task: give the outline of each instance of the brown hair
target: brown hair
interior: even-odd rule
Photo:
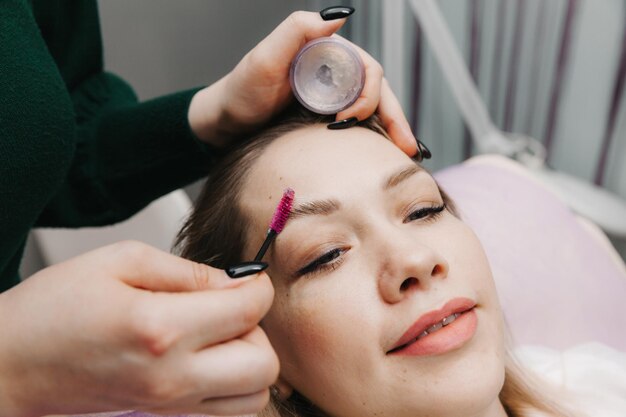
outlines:
[[[316,124],[325,124],[334,120],[330,117],[319,116],[298,107],[288,110],[272,122],[269,127],[232,149],[210,175],[192,213],[185,223],[176,240],[175,247],[182,257],[223,269],[242,260],[247,229],[250,223],[239,205],[241,188],[251,168],[267,147],[276,139],[290,132]],[[542,393],[546,388],[524,372],[523,368],[517,364],[512,356],[508,355],[505,372],[505,382],[500,394],[500,399],[509,417],[525,417],[529,410],[543,411],[555,417],[564,417],[568,415]],[[258,416],[262,417],[296,417],[325,416],[323,412],[296,391],[286,402],[273,397],[270,403]],[[372,117],[358,124],[389,138],[377,117]],[[441,196],[449,211],[459,217],[453,202],[440,187]]]

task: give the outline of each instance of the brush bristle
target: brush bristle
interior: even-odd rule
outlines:
[[[270,224],[270,229],[274,230],[275,233],[280,233],[283,229],[286,223],[291,212],[295,194],[294,190],[287,188],[284,192],[282,197],[274,213],[272,220]]]

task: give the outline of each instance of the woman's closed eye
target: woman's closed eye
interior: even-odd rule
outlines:
[[[440,205],[419,208],[410,212],[403,221],[403,223],[408,223],[414,221],[423,219],[426,220],[435,220],[446,208],[445,203]]]
[[[312,275],[334,270],[340,266],[344,259],[343,254],[349,249],[343,248],[335,248],[328,251],[297,271],[294,277],[299,277],[307,275]],[[427,207],[422,207],[412,211],[403,221],[403,223],[407,223],[419,220],[432,221],[436,219],[446,208],[445,204]]]
[[[348,249],[335,248],[325,253],[296,272],[297,277],[314,274],[336,269],[343,261],[343,257],[340,256]]]

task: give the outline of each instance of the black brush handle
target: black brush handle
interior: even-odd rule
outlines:
[[[262,245],[254,259],[254,261],[261,261],[269,247],[277,235],[276,231],[272,229],[269,229],[265,239]]]

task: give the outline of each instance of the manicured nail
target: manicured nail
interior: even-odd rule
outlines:
[[[327,128],[333,130],[337,130],[344,129],[352,127],[358,123],[358,119],[355,117],[350,117],[350,118],[330,123],[327,126]]]
[[[417,153],[414,158],[419,162],[420,162],[424,159],[429,159],[432,157],[432,153],[430,151],[420,140],[416,138],[417,147],[418,149]]]
[[[354,13],[355,9],[353,7],[345,6],[331,6],[333,7],[328,7],[319,12],[322,19],[326,21],[338,19],[345,18],[349,16]]]
[[[226,272],[230,278],[240,278],[244,277],[261,272],[267,268],[268,264],[264,262],[251,261],[247,262],[244,262],[231,266],[226,269]]]

